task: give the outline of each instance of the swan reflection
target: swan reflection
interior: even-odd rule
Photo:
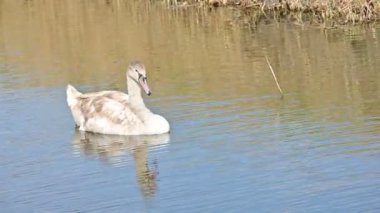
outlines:
[[[74,136],[73,143],[73,148],[76,152],[84,154],[88,156],[94,156],[107,163],[118,166],[129,162],[124,158],[133,157],[135,165],[137,179],[144,196],[149,197],[154,195],[156,190],[156,184],[158,173],[158,163],[156,159],[149,164],[148,155],[149,148],[163,148],[169,143],[170,139],[169,134],[138,136],[129,136],[107,135],[85,132],[83,132],[76,130]]]

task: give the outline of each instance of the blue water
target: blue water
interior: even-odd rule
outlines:
[[[71,116],[64,99],[64,87],[49,87],[6,91],[1,93],[1,172],[1,206],[4,212],[22,212],[125,211],[131,212],[158,211],[179,211],[183,212],[206,211],[286,211],[290,212],[307,211],[376,211],[380,206],[380,190],[379,137],[379,132],[370,130],[379,126],[380,117],[363,118],[354,122],[345,121],[337,122],[315,118],[325,109],[299,110],[291,95],[283,101],[291,106],[265,109],[259,105],[264,101],[279,102],[278,97],[241,98],[236,100],[194,101],[184,103],[185,99],[175,98],[150,99],[147,104],[167,116],[173,127],[171,135],[160,139],[126,138],[114,136],[87,135],[89,145],[77,138],[86,136],[75,130]],[[137,161],[142,160],[149,169],[155,186],[150,188],[145,186],[148,180],[138,182],[138,176],[145,173],[136,174]],[[146,155],[135,157],[143,149]]]
[[[321,30],[312,26],[301,27],[284,20],[275,21],[268,19],[257,25],[249,12],[228,8],[211,10],[195,7],[169,8],[164,5],[134,1],[32,1],[0,1],[0,212],[340,212],[380,212],[380,79],[379,24],[328,30]],[[140,58],[146,65],[153,95],[144,99],[150,109],[168,119],[172,127],[170,135],[149,136],[110,136],[80,132],[75,129],[73,120],[65,99],[66,84],[72,84],[84,92],[111,89],[125,90],[124,72],[127,61]],[[268,57],[284,91],[284,99],[279,94],[264,56]]]

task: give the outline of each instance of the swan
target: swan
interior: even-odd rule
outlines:
[[[76,125],[81,131],[92,132],[103,134],[122,135],[150,135],[168,133],[170,130],[169,122],[162,116],[152,113],[145,105],[142,96],[142,89],[149,96],[151,91],[147,83],[147,79],[145,67],[143,63],[139,61],[132,61],[128,66],[126,73],[128,94],[118,91],[103,91],[83,94],[69,84],[66,91],[67,95],[67,102]]]

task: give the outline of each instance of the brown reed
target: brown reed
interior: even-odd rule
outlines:
[[[250,9],[260,11],[264,14],[269,13],[276,13],[276,15],[286,16],[292,13],[296,13],[301,14],[301,18],[308,19],[311,15],[316,23],[325,24],[328,20],[341,25],[352,24],[365,23],[377,21],[379,20],[380,8],[380,0],[181,0],[164,0],[167,2],[175,2],[175,5],[181,4],[192,5],[196,4],[203,5],[208,5],[211,7],[228,6],[232,6],[244,9]]]

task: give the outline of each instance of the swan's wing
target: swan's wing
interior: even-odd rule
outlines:
[[[124,105],[128,105],[129,103],[129,96],[126,94],[122,92],[116,91],[110,91],[112,92],[105,93],[104,96],[111,99],[119,102]]]
[[[85,120],[85,122],[92,120],[96,123],[98,123],[94,120],[106,119],[114,124],[123,124],[126,122],[135,122],[139,119],[137,117],[130,108],[128,104],[124,104],[116,100],[107,97],[103,95],[102,96],[81,96],[81,110]]]
[[[99,92],[90,93],[82,94],[81,96],[82,98],[101,97],[105,97],[111,99],[115,101],[117,101],[125,105],[128,104],[129,104],[129,98],[128,94],[118,91],[103,91]]]

